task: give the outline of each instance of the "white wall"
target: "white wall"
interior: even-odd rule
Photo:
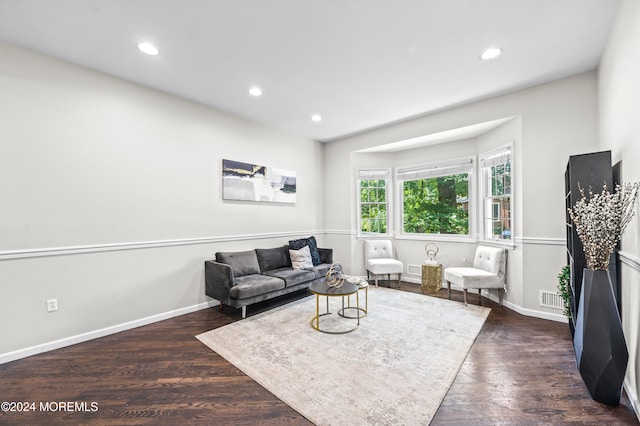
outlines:
[[[507,138],[515,137],[516,196],[515,249],[509,252],[509,291],[506,303],[526,314],[557,316],[558,312],[538,307],[538,289],[555,290],[557,272],[565,264],[563,174],[568,156],[597,149],[596,73],[591,72],[411,120],[324,145],[264,127],[199,105],[14,47],[0,43],[0,180],[4,195],[0,199],[0,324],[2,336],[0,355],[145,318],[199,306],[208,300],[204,295],[202,262],[217,251],[276,246],[292,237],[326,229],[326,234],[318,233],[321,245],[331,247],[348,272],[361,270],[361,241],[356,240],[355,167],[361,160],[360,149],[506,117],[518,117]],[[221,200],[221,158],[257,162],[298,172],[298,201],[295,206],[225,202]],[[474,244],[442,243],[442,255],[459,262],[472,256]],[[406,241],[400,251],[401,256],[412,262],[423,257],[423,242]],[[479,152],[503,139],[497,129],[495,133],[475,140]],[[60,311],[46,314],[44,300],[58,297]],[[420,150],[423,157],[443,153],[446,145]]]
[[[640,106],[640,19],[640,3],[636,0],[622,0],[619,11],[599,68],[599,103],[600,137],[601,149],[611,149],[614,164],[620,162],[621,181],[640,181],[640,122],[637,117]],[[638,413],[640,409],[638,398],[638,389],[640,382],[640,206],[636,203],[636,216],[630,224],[622,239],[620,257],[622,261],[620,272],[622,283],[622,320],[629,353],[629,360],[625,385],[626,390]]]
[[[362,270],[361,242],[355,237],[354,220],[347,215],[355,215],[354,164],[358,157],[355,151],[380,145],[507,117],[519,117],[507,136],[514,139],[514,159],[516,196],[515,249],[508,254],[509,277],[507,303],[524,313],[561,319],[561,312],[538,306],[538,290],[556,291],[557,274],[566,261],[564,218],[564,172],[569,155],[593,151],[597,146],[597,105],[596,72],[588,72],[583,74],[400,123],[327,144],[325,155],[325,174],[328,184],[325,188],[325,206],[326,228],[331,231],[327,238],[331,245],[343,247],[343,256],[351,255],[350,259],[341,258],[347,270]],[[468,258],[473,251],[462,243],[448,243],[442,254],[450,259]],[[498,141],[499,137],[492,135],[478,141],[478,146],[483,148]],[[439,156],[445,145],[425,149],[422,154]],[[422,255],[423,244],[413,243],[411,250],[419,251],[417,255],[407,255],[403,261]],[[339,206],[351,205],[349,211]]]
[[[304,235],[323,228],[322,177],[323,146],[317,142],[273,130],[203,106],[5,44],[0,44],[0,217],[0,355],[159,314],[197,306],[209,300],[204,295],[203,260],[212,258],[216,251],[280,245],[296,234]],[[297,204],[241,203],[221,200],[221,163],[223,158],[260,163],[297,172]],[[46,314],[45,299],[58,298],[59,311]]]

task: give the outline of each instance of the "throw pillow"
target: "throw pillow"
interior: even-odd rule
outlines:
[[[231,266],[235,277],[239,277],[254,274],[260,274],[260,269],[258,259],[257,259],[255,250],[248,250],[250,251],[234,252],[220,252],[216,253],[216,261],[218,262],[227,264]]]
[[[255,249],[260,270],[260,273],[267,271],[291,266],[288,254],[288,247],[284,245],[280,247],[267,249]]]
[[[308,270],[313,269],[313,264],[310,251],[309,246],[304,246],[303,248],[296,250],[289,249],[289,253],[291,258],[292,268],[295,270]]]
[[[316,241],[315,236],[310,236],[312,237],[302,239],[294,240],[289,241],[289,248],[296,250],[301,248],[305,246],[309,246],[310,251],[312,260],[314,266],[320,265],[322,263]]]

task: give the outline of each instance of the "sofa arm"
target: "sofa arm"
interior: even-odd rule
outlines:
[[[210,260],[211,261],[205,261],[205,291],[206,295],[215,299],[223,303],[229,303],[230,289],[235,285],[233,271],[231,266],[226,264]]]
[[[318,248],[318,249],[322,263],[331,264],[333,263],[333,249],[322,248]]]

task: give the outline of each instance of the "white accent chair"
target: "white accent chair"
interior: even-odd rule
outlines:
[[[447,282],[449,300],[451,297],[451,282],[463,288],[465,306],[467,306],[467,289],[476,287],[481,295],[482,289],[490,289],[494,288],[499,290],[499,305],[502,306],[502,301],[505,282],[506,256],[506,250],[499,248],[483,246],[478,246],[474,259],[473,267],[454,267],[446,268],[444,272],[444,278]]]
[[[403,263],[395,258],[392,244],[390,240],[365,240],[364,245],[364,249],[365,267],[367,271],[367,278],[369,278],[369,273],[373,274],[376,287],[378,286],[378,276],[387,274],[390,281],[390,274],[397,274],[398,278],[398,287],[400,287],[401,277],[404,267]]]

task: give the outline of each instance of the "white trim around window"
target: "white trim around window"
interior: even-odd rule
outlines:
[[[391,202],[393,195],[391,180],[391,168],[363,168],[356,170],[356,183],[355,188],[356,192],[357,234],[357,238],[378,237],[392,237],[392,211]],[[367,232],[363,231],[362,203],[361,194],[361,182],[367,180],[383,180],[385,183],[385,205],[386,215],[385,232]]]
[[[485,242],[507,246],[513,246],[515,238],[514,232],[515,204],[515,196],[514,192],[515,186],[514,178],[513,143],[509,143],[479,155],[480,198],[482,207],[480,209],[480,240]],[[503,188],[503,194],[495,196],[490,189],[490,181],[489,170],[491,167],[507,163],[509,163],[509,168],[508,177],[509,181],[508,188]],[[509,200],[508,218],[502,217],[496,219],[489,210],[489,204],[493,209],[493,204],[501,198],[505,198]],[[508,220],[508,232],[509,238],[494,238],[493,226],[490,229],[490,224],[497,220]],[[503,209],[503,216],[505,209]]]

